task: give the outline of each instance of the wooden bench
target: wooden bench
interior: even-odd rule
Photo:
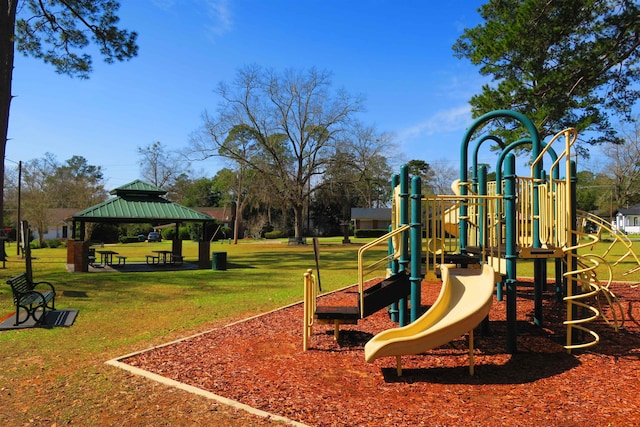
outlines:
[[[181,265],[183,262],[183,256],[181,255],[176,255],[172,254],[171,257],[171,263],[174,264]]]
[[[14,302],[16,307],[16,311],[15,326],[25,322],[31,317],[38,323],[44,322],[44,315],[47,309],[51,310],[55,310],[55,297],[56,293],[52,284],[48,282],[33,282],[27,278],[26,273],[22,273],[6,281],[12,288]],[[26,318],[20,322],[20,312],[21,308],[25,310],[27,314]],[[49,289],[43,290],[36,290],[35,288],[40,285],[48,286]]]
[[[159,264],[159,256],[157,255],[146,255],[146,263],[149,264]]]
[[[118,265],[125,265],[126,263],[126,256],[116,255],[116,257],[118,261]]]

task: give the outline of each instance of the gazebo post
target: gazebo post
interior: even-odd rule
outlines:
[[[173,255],[182,256],[182,242],[179,236],[179,226],[180,222],[176,221],[175,226],[175,230],[174,237],[172,243],[172,251]]]
[[[205,228],[207,223],[203,221],[201,229],[202,230],[199,238],[198,257],[198,265],[200,269],[205,269],[211,267],[210,251],[210,242],[207,240],[205,240]]]

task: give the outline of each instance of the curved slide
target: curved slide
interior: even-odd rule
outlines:
[[[493,299],[493,292],[495,281],[493,268],[488,265],[484,265],[481,271],[474,269],[451,269],[445,265],[441,266],[443,284],[438,298],[429,310],[414,322],[406,326],[387,330],[380,333],[367,342],[364,348],[366,362],[372,362],[379,357],[398,356],[398,374],[402,373],[399,362],[399,355],[415,355],[443,345],[464,334],[471,331],[488,315]],[[469,352],[472,356],[472,347]]]

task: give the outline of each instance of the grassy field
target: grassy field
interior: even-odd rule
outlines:
[[[200,425],[242,426],[265,423],[198,397],[135,377],[104,364],[107,360],[209,329],[302,300],[302,277],[307,268],[315,268],[312,245],[289,246],[285,242],[254,242],[235,245],[214,243],[210,250],[227,252],[228,270],[196,270],[123,273],[117,272],[69,273],[66,268],[66,249],[38,249],[32,251],[34,279],[53,282],[58,293],[57,307],[79,309],[79,316],[71,328],[13,330],[0,332],[0,424],[31,425],[189,425],[198,420]],[[356,239],[349,245],[342,245],[340,238],[320,240],[320,260],[323,291],[333,290],[355,283],[357,279],[356,251],[363,242]],[[170,249],[170,242],[115,245],[113,249],[128,257],[127,262],[142,262],[151,249]],[[8,247],[9,259],[2,271],[3,281],[25,270],[24,260],[15,255],[15,247]],[[0,317],[10,313],[13,309],[9,285],[0,285]],[[631,258],[615,267],[618,280],[639,281],[640,273],[622,277],[621,273],[631,268]],[[183,253],[187,262],[196,262],[197,244],[185,241]],[[518,266],[518,275],[530,276],[529,262]],[[605,243],[592,248],[595,253],[605,252]],[[381,246],[373,257],[382,257],[386,249]],[[625,250],[616,248],[613,257],[621,256]]]

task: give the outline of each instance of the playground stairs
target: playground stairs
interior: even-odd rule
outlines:
[[[366,317],[376,312],[409,295],[411,291],[411,287],[408,275],[403,271],[387,278],[375,285],[364,290],[363,297],[363,304],[362,317]],[[317,306],[315,312],[315,317],[319,323],[333,323],[337,322],[345,324],[356,324],[361,317],[360,301],[358,297],[355,305],[351,306]]]

